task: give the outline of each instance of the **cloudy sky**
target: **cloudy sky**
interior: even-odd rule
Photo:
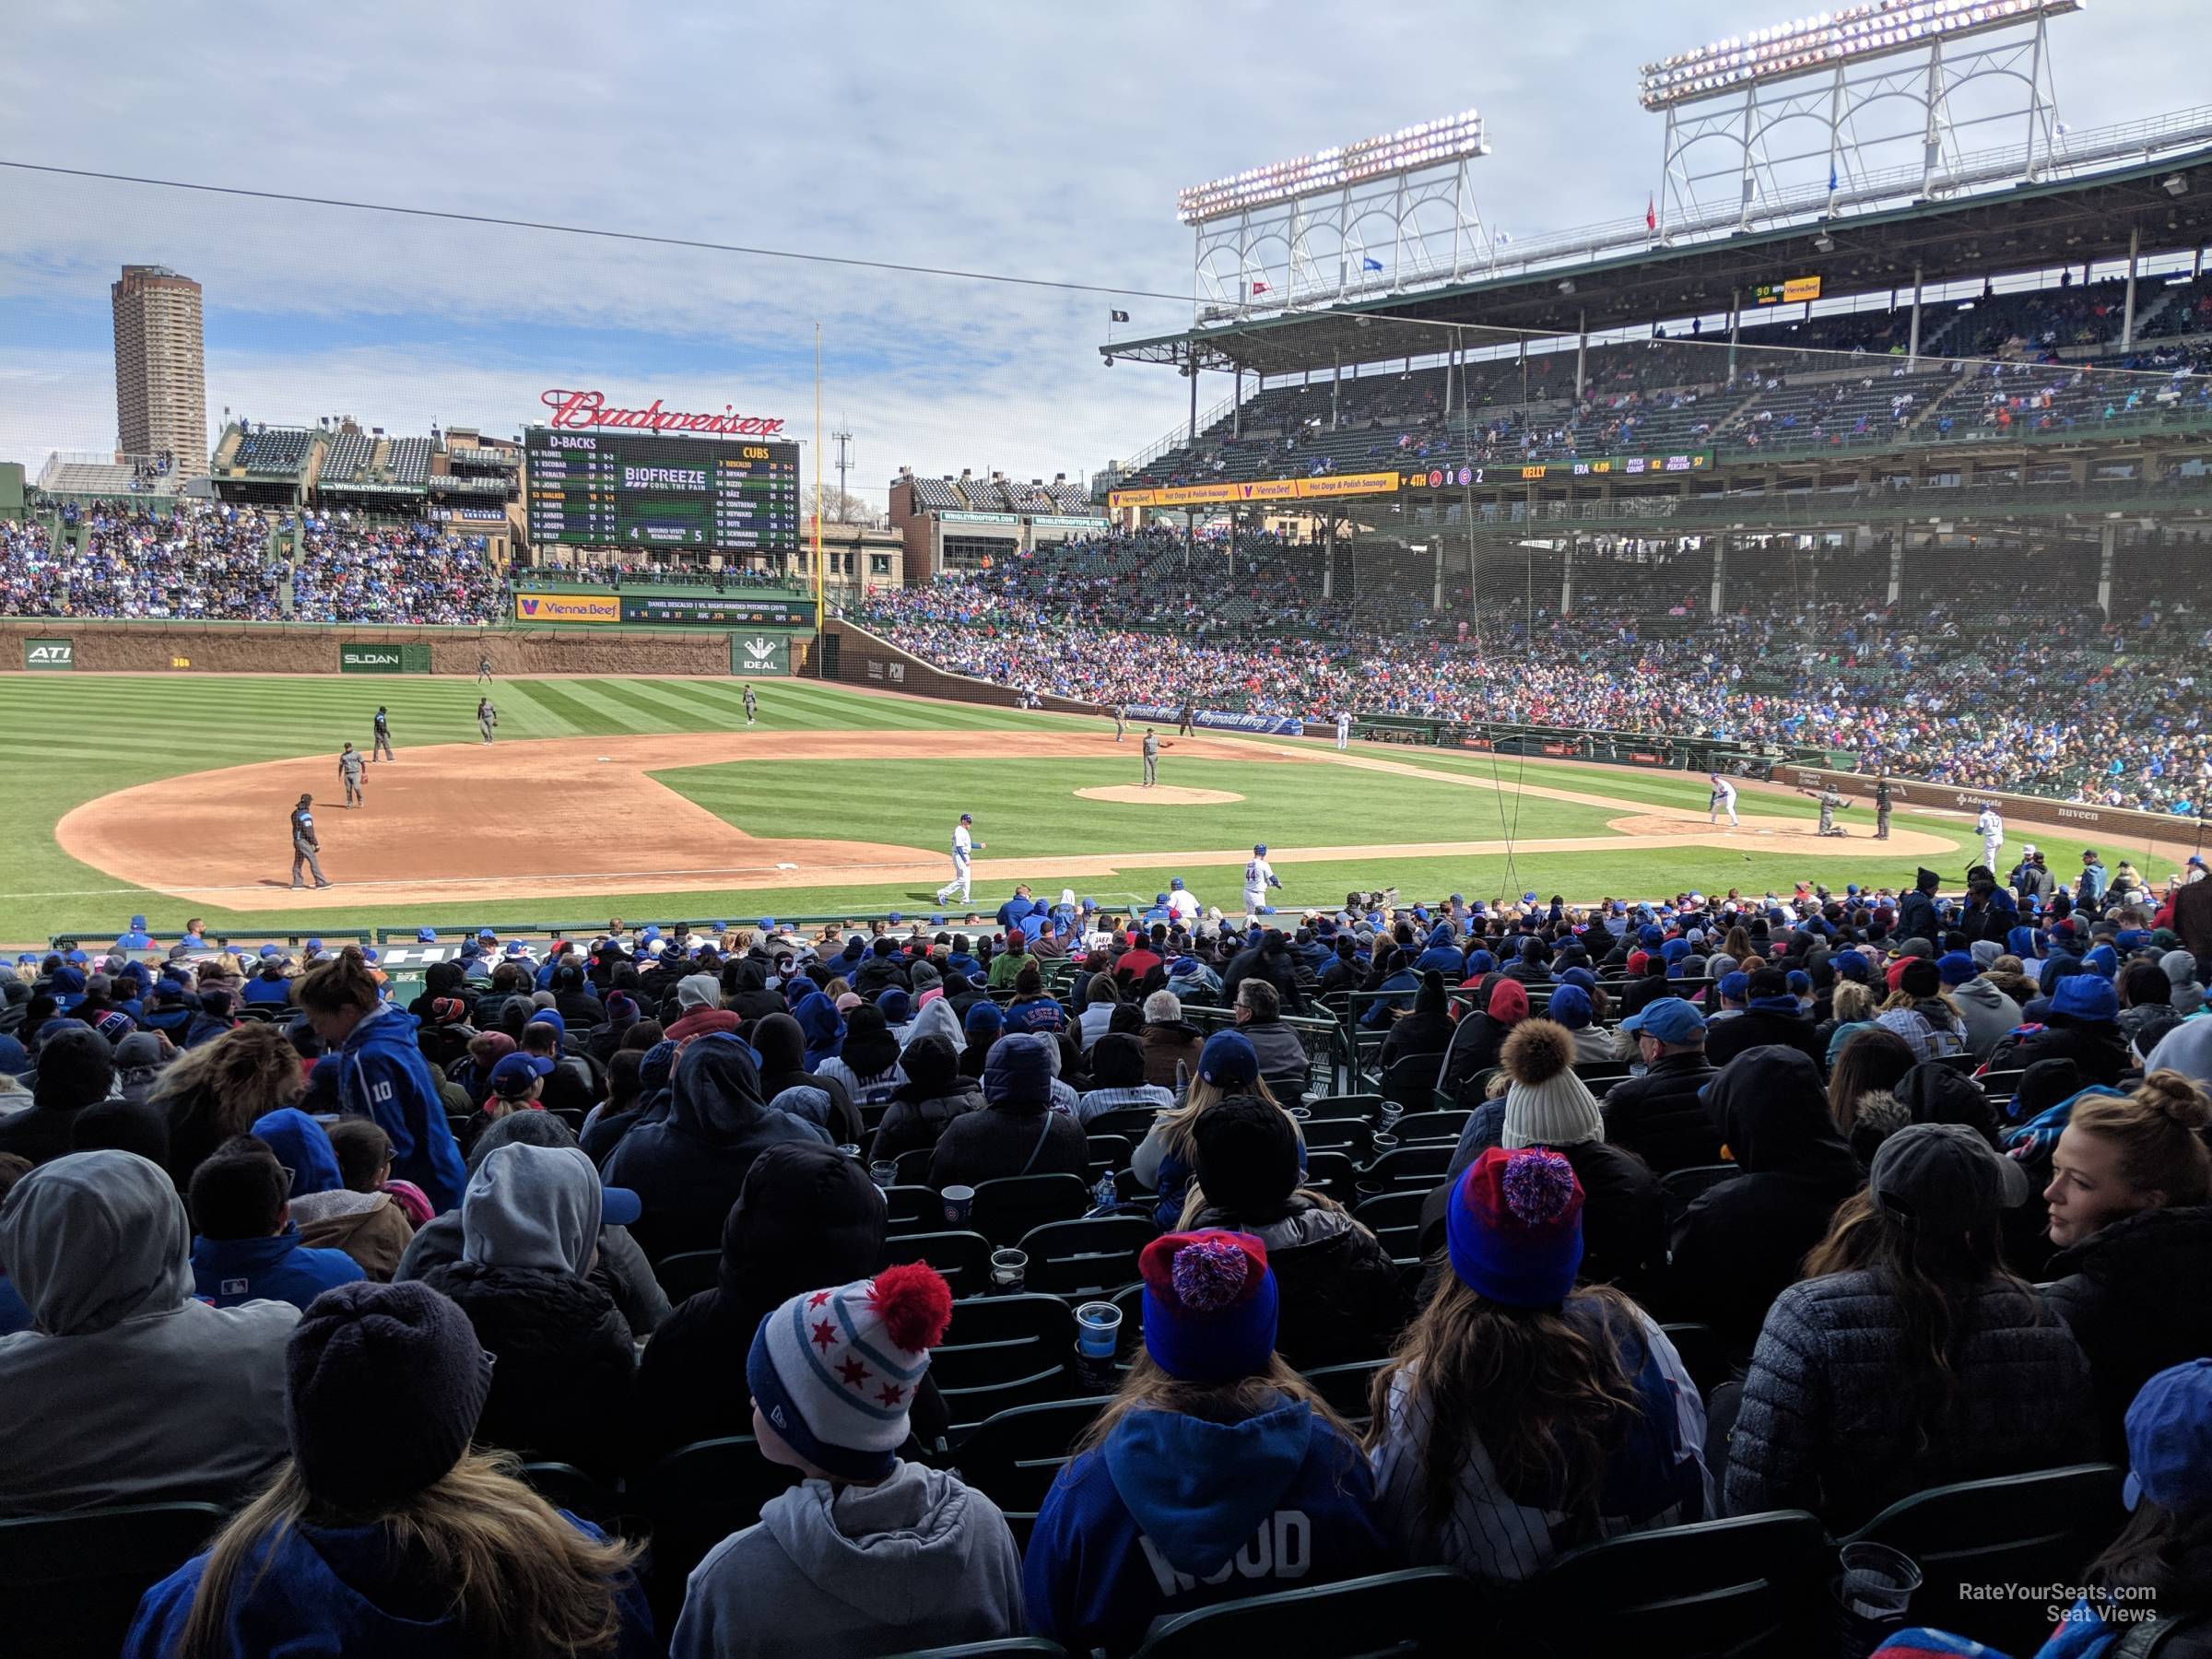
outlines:
[[[1477,164],[1484,214],[1515,237],[1640,215],[1659,169],[1660,124],[1633,100],[1638,63],[1784,16],[1755,0],[1576,0],[1546,7],[1474,0],[1451,7],[1125,0],[1110,6],[760,6],[695,0],[490,8],[396,0],[373,7],[49,2],[11,16],[0,58],[0,159],[1181,294],[1189,291],[1190,236],[1172,217],[1177,186],[1474,106],[1488,116],[1495,153]],[[1055,292],[5,171],[0,179],[0,457],[39,465],[51,449],[102,449],[115,441],[107,287],[123,262],[171,264],[206,285],[208,408],[288,423],[341,412],[397,432],[452,423],[516,432],[548,386],[603,388],[611,401],[779,414],[811,431],[813,324],[824,328],[828,417],[855,433],[855,492],[876,501],[896,468],[1084,474],[1157,438],[1181,418],[1186,390],[1171,371],[1099,365],[1110,306],[1147,334],[1187,324],[1188,302]],[[2053,27],[2061,112],[2078,130],[2198,103],[2212,21],[2208,0],[2100,0]]]

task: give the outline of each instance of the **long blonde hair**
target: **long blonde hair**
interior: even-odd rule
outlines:
[[[1194,1163],[1194,1123],[1204,1111],[1236,1093],[1252,1095],[1280,1106],[1263,1076],[1232,1090],[1194,1077],[1190,1082],[1183,1103],[1160,1113],[1154,1125],[1161,1137],[1163,1154],[1175,1157],[1187,1165]]]
[[[612,1648],[623,1630],[615,1581],[632,1567],[640,1549],[633,1544],[592,1538],[578,1530],[514,1475],[519,1465],[512,1457],[472,1452],[436,1482],[386,1510],[364,1513],[335,1512],[310,1494],[295,1463],[288,1459],[266,1488],[224,1527],[208,1552],[178,1650],[178,1659],[209,1659],[229,1649],[226,1635],[234,1587],[255,1550],[263,1551],[262,1566],[240,1594],[248,1597],[273,1563],[285,1533],[303,1521],[334,1525],[380,1524],[393,1555],[421,1562],[423,1577],[450,1585],[466,1651],[488,1659],[534,1659],[547,1653],[592,1653]]]
[[[1302,1403],[1348,1442],[1358,1444],[1358,1436],[1309,1382],[1272,1351],[1265,1370],[1223,1384],[1186,1382],[1171,1376],[1141,1349],[1112,1400],[1071,1448],[1071,1457],[1103,1444],[1122,1419],[1139,1410],[1159,1410],[1224,1425],[1241,1422],[1279,1406],[1285,1399]]]

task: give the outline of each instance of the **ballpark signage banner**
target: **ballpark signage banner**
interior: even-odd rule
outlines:
[[[1395,471],[1344,474],[1325,474],[1313,477],[1235,483],[1114,490],[1109,493],[1110,507],[1229,505],[1257,501],[1327,499],[1392,493],[1412,486],[1412,474],[1404,486]]]
[[[658,396],[645,408],[609,408],[603,392],[549,389],[541,393],[541,401],[551,412],[547,424],[555,429],[618,428],[659,432],[697,432],[719,435],[768,437],[782,434],[785,424],[783,418],[738,415],[728,403],[721,414],[682,412],[664,409]]]
[[[399,674],[403,671],[404,659],[401,647],[396,645],[347,645],[341,647],[340,673]]]
[[[1201,709],[1194,712],[1192,721],[1194,727],[1274,735],[1303,735],[1304,723],[1301,719]],[[1182,711],[1173,705],[1131,705],[1128,717],[1135,720],[1159,724],[1179,724]]]
[[[31,639],[25,641],[25,669],[34,671],[72,671],[74,667],[74,645],[72,640]]]
[[[733,633],[731,637],[732,674],[738,676],[784,676],[789,674],[789,635],[783,634],[751,633]]]
[[[624,606],[618,595],[518,594],[515,600],[517,623],[615,623],[623,619]]]
[[[737,628],[786,627],[812,628],[816,621],[813,602],[708,594],[684,597],[625,595],[618,600],[619,618],[626,623]]]

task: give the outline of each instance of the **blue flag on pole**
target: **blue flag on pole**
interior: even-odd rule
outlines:
[[[1829,193],[1832,194],[1838,190],[1838,173],[1835,166],[1831,161],[1831,168],[1828,184]]]
[[[1361,265],[1363,271],[1382,272],[1384,268],[1382,262],[1371,256],[1362,255]]]

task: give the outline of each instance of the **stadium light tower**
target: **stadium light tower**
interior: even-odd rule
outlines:
[[[1243,171],[1178,192],[1178,218],[1194,232],[1194,297],[1203,315],[1219,317],[1281,309],[1304,301],[1394,291],[1415,282],[1457,276],[1488,254],[1488,240],[1470,188],[1468,163],[1490,151],[1482,116],[1470,110],[1369,139]]]
[[[2050,18],[2084,9],[2085,0],[1868,0],[1719,40],[1641,66],[1639,101],[1666,118],[1664,174],[1652,229],[1655,237],[1834,210],[1841,204],[1912,195],[1925,199],[1965,185],[2032,178],[2053,156],[2059,135],[2047,34]]]

